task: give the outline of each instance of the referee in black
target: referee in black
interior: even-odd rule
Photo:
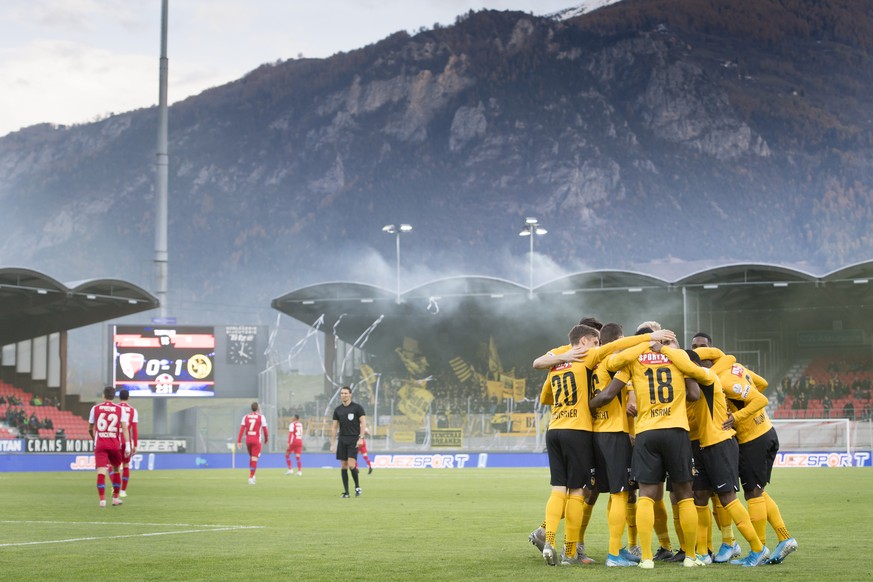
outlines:
[[[348,386],[343,386],[340,391],[341,405],[337,406],[333,415],[331,442],[331,450],[336,452],[336,458],[341,462],[341,474],[344,490],[341,498],[350,498],[348,475],[350,469],[355,485],[355,496],[359,497],[362,493],[359,483],[359,474],[357,466],[357,452],[366,428],[366,416],[363,407],[359,404],[352,401],[352,392]],[[339,430],[339,439],[337,442],[337,434]]]

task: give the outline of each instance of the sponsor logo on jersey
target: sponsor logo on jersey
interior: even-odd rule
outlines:
[[[670,362],[669,358],[664,354],[652,352],[647,352],[649,353],[644,353],[639,356],[638,360],[641,364],[648,365],[658,365],[669,364]]]
[[[559,371],[567,369],[571,367],[572,366],[572,362],[564,362],[553,367],[551,371]]]

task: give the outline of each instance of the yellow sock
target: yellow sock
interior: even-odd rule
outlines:
[[[762,495],[762,496],[765,501],[767,513],[767,520],[776,532],[780,542],[791,537],[783,520],[778,506],[765,490]]]
[[[668,518],[665,501],[662,499],[655,502],[653,507],[655,519],[654,530],[658,538],[660,546],[669,550],[672,550],[669,534]]]
[[[591,518],[594,506],[585,502],[583,497],[581,521],[578,537],[578,541],[581,543],[584,543],[585,533]]]
[[[643,560],[653,560],[653,554],[651,545],[654,522],[654,502],[651,498],[645,497],[639,497],[637,504],[637,514],[636,518],[637,522],[638,534]]]
[[[681,551],[689,552],[693,553],[694,546],[689,547],[685,545],[685,540],[682,523],[681,522],[678,503],[671,506],[672,510],[674,529],[677,535],[679,542]],[[696,528],[696,522],[695,524],[695,530]]]
[[[635,500],[634,502],[628,502],[626,506],[626,514],[628,546],[638,546],[636,517],[637,509],[637,504]]]
[[[555,537],[557,529],[563,515],[567,496],[566,492],[552,491],[546,505],[545,528],[546,532],[545,537],[546,543],[554,547],[555,545]]]
[[[750,544],[752,551],[758,552],[762,550],[763,544],[757,534],[756,529],[752,524],[749,513],[742,504],[739,499],[735,499],[725,507],[734,522],[735,522],[740,533]]]
[[[766,545],[767,508],[765,499],[762,497],[752,498],[747,500],[748,508],[748,512],[752,525],[754,528],[757,536],[761,542]]]
[[[565,507],[565,555],[572,558],[576,556],[576,545],[579,540],[579,534],[581,527],[580,523],[583,515],[583,497],[579,495],[569,495]]]
[[[708,504],[705,506],[695,506],[697,517],[696,553],[704,556],[708,554],[708,531],[711,536],[712,524]]]
[[[627,518],[627,492],[622,492],[610,495],[610,501],[608,508],[609,549],[608,550],[610,555],[617,556],[621,548],[621,540]]]
[[[725,509],[721,503],[717,495],[713,495],[712,497],[714,509],[713,513],[716,523],[720,530],[723,543],[730,545],[734,544],[736,540],[733,531],[733,523],[729,513]]]
[[[678,506],[679,522],[684,540],[686,555],[692,555],[693,557],[697,533],[697,526],[698,518],[693,499],[688,498],[679,501]]]

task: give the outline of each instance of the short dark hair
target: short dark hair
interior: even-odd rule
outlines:
[[[613,322],[605,323],[600,331],[601,341],[603,343],[609,343],[618,339],[624,335],[623,329],[621,325]]]
[[[127,389],[123,389],[119,391],[119,399],[122,401],[127,401],[129,398],[129,390]]]
[[[694,337],[700,337],[704,338],[708,341],[709,345],[712,345],[713,341],[712,337],[708,334],[705,332],[700,331],[700,332],[695,333],[692,337],[692,341]]]
[[[585,325],[593,328],[599,331],[602,331],[603,325],[596,317],[590,316],[586,316],[581,318],[578,325]]]
[[[343,386],[342,388],[341,386],[340,392],[344,391],[342,390],[346,390],[350,393],[352,392],[351,388],[348,386]]]
[[[259,408],[259,406],[258,402],[254,401],[256,402],[252,402],[251,407],[251,409],[253,412],[258,410]]]
[[[116,390],[113,386],[106,386],[103,390],[103,395],[106,400],[112,400],[114,399]]]
[[[296,414],[294,416],[293,414],[293,418],[296,420],[299,420],[300,416]]]
[[[595,328],[585,325],[580,324],[573,327],[567,335],[571,345],[575,345],[584,337],[599,337],[599,331]]]

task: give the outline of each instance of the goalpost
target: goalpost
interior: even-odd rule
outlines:
[[[772,423],[778,434],[780,451],[805,452],[820,452],[827,451],[852,453],[852,447],[855,440],[852,434],[853,424],[851,420],[847,418],[837,419],[772,419]]]

